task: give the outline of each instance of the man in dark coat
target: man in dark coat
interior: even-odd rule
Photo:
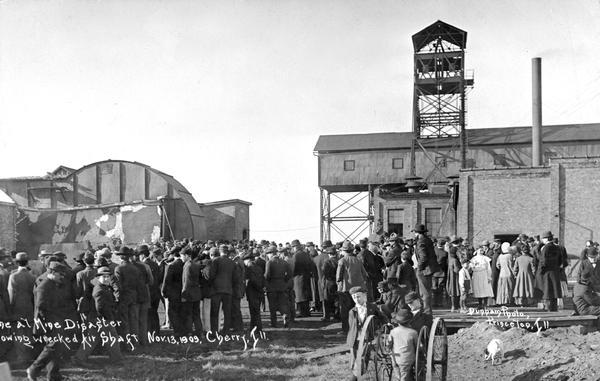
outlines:
[[[119,319],[122,321],[120,334],[124,336],[128,333],[139,335],[138,297],[138,293],[140,289],[139,282],[140,284],[141,274],[135,265],[131,263],[132,250],[123,245],[117,253],[121,259],[121,263],[115,268],[115,275],[118,285],[118,301]]]
[[[390,278],[396,277],[398,267],[401,263],[401,259],[400,257],[404,247],[404,241],[394,233],[390,237],[390,241],[392,245],[390,250],[388,252],[384,257],[384,261],[386,268],[386,280]]]
[[[34,334],[42,335],[55,339],[46,341],[44,348],[37,358],[27,369],[27,376],[29,380],[36,380],[42,371],[47,365],[47,379],[51,381],[63,379],[59,372],[64,356],[69,350],[65,343],[58,340],[59,336],[68,335],[68,331],[65,331],[65,320],[73,318],[71,301],[66,298],[72,292],[66,288],[63,281],[68,272],[68,268],[57,261],[54,261],[48,267],[48,273],[46,279],[40,284],[36,290],[35,318],[43,322],[45,329],[37,328],[39,326],[34,326]]]
[[[594,269],[586,268],[581,271],[579,275],[578,283],[575,285],[573,293],[573,302],[576,313],[580,315],[593,315],[600,316],[600,296],[595,292],[591,285]],[[587,255],[589,256],[589,251]]]
[[[8,294],[10,303],[10,310],[14,320],[21,319],[32,323],[34,315],[34,295],[33,293],[35,278],[30,272],[27,267],[28,263],[28,255],[24,252],[16,253],[15,260],[18,268],[11,273],[8,280]],[[29,362],[31,359],[32,351],[22,343],[16,342],[14,347],[12,353],[17,359],[17,363]],[[32,330],[25,324],[19,328],[14,328],[17,335],[27,336],[31,336]],[[8,316],[4,316],[4,321],[9,320]]]
[[[288,319],[290,311],[288,292],[288,282],[292,277],[292,272],[288,263],[276,255],[276,246],[270,246],[266,251],[268,259],[265,271],[265,277],[271,324],[272,327],[277,327],[277,310],[281,313],[283,319],[284,327],[288,327]]]
[[[264,273],[260,266],[256,265],[254,256],[251,250],[248,250],[242,258],[246,267],[244,272],[245,276],[245,292],[248,304],[250,316],[250,330],[256,328],[257,331],[262,331],[262,324],[260,312],[261,295],[263,295],[264,283]]]
[[[589,278],[587,282],[591,288],[597,292],[600,292],[600,266],[597,262],[598,258],[598,250],[594,247],[590,247],[586,252],[585,258],[580,261],[580,265],[578,269],[576,277],[577,281],[582,279],[583,274],[588,274]]]
[[[444,249],[446,242],[446,240],[442,238],[439,238],[436,245],[435,244],[434,250],[439,268],[432,276],[432,288],[434,296],[433,301],[435,306],[442,306],[446,292],[445,288],[446,282],[446,276],[448,268],[448,254]]]
[[[138,282],[137,302],[136,304],[138,311],[137,313],[138,317],[138,323],[139,343],[143,346],[148,345],[148,312],[150,305],[150,286],[154,281],[152,272],[149,266],[142,262],[141,263],[139,252],[141,250],[148,250],[146,245],[141,245],[141,247],[136,250],[131,257],[133,263],[140,273],[140,278]]]
[[[161,249],[155,249],[155,253],[151,254],[142,248],[139,253],[141,261],[149,267],[151,271],[153,279],[153,283],[149,286],[150,300],[150,305],[148,311],[147,323],[149,332],[155,332],[157,335],[160,331],[160,322],[158,313],[158,309],[161,299],[160,290],[164,275],[159,267],[158,263],[155,259],[159,254],[162,255]]]
[[[220,256],[213,259],[210,266],[210,281],[212,285],[211,308],[210,316],[211,330],[217,333],[219,321],[219,308],[223,310],[224,321],[223,332],[228,333],[232,327],[231,312],[233,285],[238,280],[233,278],[238,275],[235,269],[236,265],[229,257],[229,248],[225,245],[220,245],[219,250]]]
[[[356,380],[362,376],[366,370],[366,366],[362,361],[364,351],[369,343],[375,338],[370,336],[370,332],[374,332],[383,324],[387,323],[388,319],[377,307],[374,303],[367,302],[367,290],[362,287],[352,287],[350,293],[355,305],[349,312],[348,317],[348,330],[346,343],[350,347],[351,357],[351,367],[353,376],[352,379]],[[363,331],[363,326],[367,324],[373,324],[376,330],[367,330]],[[363,336],[363,333],[367,334]]]
[[[101,267],[94,271],[95,278],[93,282],[92,298],[93,308],[98,318],[103,319],[107,322],[111,322],[115,320],[115,315],[116,305],[112,283],[112,276],[109,267]],[[101,337],[118,337],[116,330],[111,324],[100,324],[98,328],[86,331],[86,335],[91,335],[95,339],[88,339],[86,345],[82,345],[74,358],[76,363],[80,364],[85,362],[99,344],[103,345]],[[111,364],[121,363],[123,359],[119,344],[104,343],[108,351]]]
[[[297,317],[310,317],[309,303],[312,299],[311,279],[314,269],[314,264],[309,254],[303,250],[299,241],[294,239],[292,242],[292,257],[294,276],[294,284],[295,300],[298,310]]]
[[[542,241],[544,244],[540,251],[540,255],[539,268],[537,273],[541,282],[540,284],[546,309],[549,311],[557,311],[557,298],[562,298],[562,291],[560,281],[560,271],[562,263],[562,253],[559,247],[552,242],[553,236],[550,231],[546,231],[542,236]]]
[[[432,241],[427,235],[427,230],[424,224],[417,224],[414,230],[416,241],[415,248],[415,252],[417,260],[417,268],[416,275],[421,296],[423,300],[423,307],[425,312],[431,314],[432,312],[431,305],[432,276],[439,268]]]
[[[490,264],[492,272],[492,289],[495,297],[497,292],[497,288],[500,270],[497,266],[497,261],[502,252],[501,249],[501,239],[495,239],[493,244],[490,249],[492,253],[491,258],[491,262]]]
[[[243,320],[241,310],[241,300],[245,294],[245,266],[242,257],[245,252],[245,248],[240,248],[238,252],[232,251],[237,254],[232,260],[236,266],[234,268],[234,276],[232,286],[232,306],[231,310],[232,322],[232,327],[234,331],[241,332],[243,329]]]
[[[325,291],[326,283],[324,269],[325,264],[329,257],[328,253],[326,252],[327,248],[324,248],[317,256],[313,257],[313,261],[315,265],[317,272],[316,283],[318,291],[319,300],[320,300],[322,304],[321,308],[323,313],[321,320],[322,321],[328,320],[328,316],[326,319],[325,299],[326,289]]]
[[[182,307],[183,327],[185,334],[195,333],[201,335],[203,330],[200,315],[200,301],[202,298],[202,290],[200,285],[201,271],[201,265],[196,260],[194,251],[188,247],[181,251],[184,261],[182,273],[182,292],[181,296],[182,302]]]
[[[161,293],[164,298],[168,300],[168,309],[167,313],[175,335],[183,335],[184,333],[182,311],[181,293],[182,289],[183,263],[180,256],[180,250],[174,248],[170,251],[173,258],[172,262],[166,265],[164,272],[164,277],[161,289]]]
[[[410,309],[413,316],[409,325],[413,329],[415,329],[418,333],[422,327],[425,326],[430,330],[433,322],[433,317],[431,313],[427,313],[423,308],[423,303],[417,292],[409,292],[405,297],[406,308]]]
[[[329,258],[323,263],[322,273],[323,275],[323,288],[324,310],[324,317],[320,320],[324,321],[328,321],[334,318],[335,314],[335,303],[338,298],[336,276],[337,269],[338,265],[336,249],[332,244],[323,250]]]
[[[371,302],[379,298],[379,294],[377,290],[377,286],[379,282],[383,280],[383,276],[380,268],[377,261],[374,253],[370,251],[367,247],[368,239],[362,239],[359,243],[361,249],[357,257],[362,262],[368,277],[367,283],[368,299]]]

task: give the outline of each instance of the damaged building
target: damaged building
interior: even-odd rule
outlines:
[[[91,163],[77,170],[62,166],[44,176],[0,179],[0,245],[11,250],[25,251],[34,256],[41,250],[60,250],[69,254],[100,245],[120,242],[126,245],[135,245],[141,242],[150,243],[158,240],[175,238],[238,240],[249,237],[249,202],[235,199],[234,212],[213,207],[215,203],[199,204],[185,187],[173,177],[147,165],[135,162],[114,160]],[[212,237],[211,232],[218,232]]]

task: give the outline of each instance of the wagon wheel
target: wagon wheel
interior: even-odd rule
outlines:
[[[393,376],[394,367],[392,361],[392,351],[388,344],[389,333],[393,327],[386,324],[382,329],[380,334],[376,337],[375,341],[374,360],[376,380],[379,381],[391,381]]]
[[[433,322],[428,344],[427,353],[427,368],[426,381],[445,381],[447,374],[448,344],[446,328],[444,320],[440,318],[436,318]]]
[[[428,333],[428,326],[423,326],[420,330],[418,338],[415,360],[415,381],[425,381],[426,377],[427,369],[427,359]]]
[[[378,361],[377,356],[377,334],[374,320],[370,315],[364,323],[368,325],[363,328],[365,337],[364,338],[364,347],[361,359],[363,366],[363,375],[369,380],[376,380],[377,378]]]

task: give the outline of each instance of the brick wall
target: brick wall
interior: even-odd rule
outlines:
[[[494,234],[540,234],[550,229],[566,248],[569,253],[577,255],[588,239],[600,240],[600,158],[560,158],[550,160],[550,166],[541,168],[520,168],[497,170],[470,170],[460,171],[460,192],[458,216],[458,234],[476,241],[493,238]]]

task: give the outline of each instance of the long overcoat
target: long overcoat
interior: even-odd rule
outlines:
[[[544,299],[562,298],[562,291],[560,281],[560,273],[562,261],[562,254],[560,248],[552,242],[548,242],[541,249],[540,253],[539,264],[536,275],[536,285],[543,294]]]
[[[292,257],[293,266],[295,299],[296,303],[311,301],[312,299],[311,278],[314,271],[315,273],[315,265],[309,254],[302,250],[298,250]]]

